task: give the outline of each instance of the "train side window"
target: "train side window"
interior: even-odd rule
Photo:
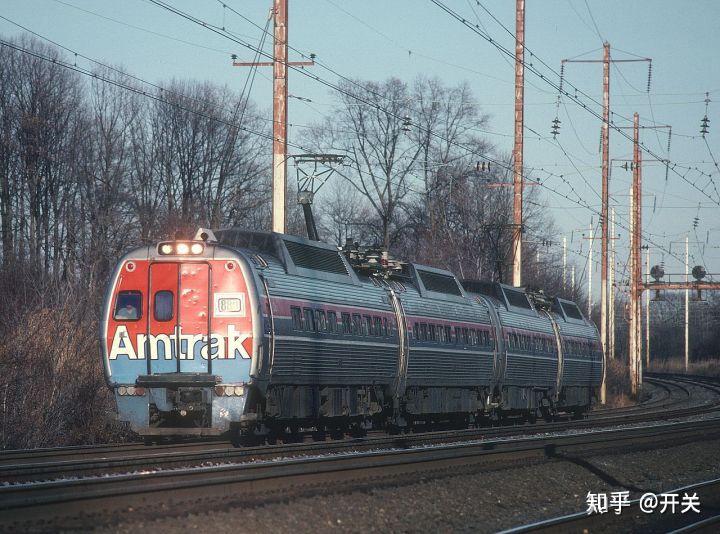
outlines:
[[[427,324],[421,322],[420,327],[420,339],[423,341],[427,341],[428,337],[428,331]]]
[[[315,324],[317,328],[317,331],[321,332],[325,332],[327,329],[327,322],[326,315],[324,310],[315,310]]]
[[[451,344],[452,342],[452,334],[451,327],[449,326],[445,326],[444,329],[445,333],[444,335],[446,343]]]
[[[444,344],[446,341],[445,335],[445,331],[442,325],[438,325],[437,328],[437,334],[438,342]]]
[[[419,336],[419,323],[415,322],[413,326],[413,334],[416,341],[420,339]]]
[[[433,324],[429,324],[428,327],[428,337],[429,341],[433,341],[433,342],[437,340],[436,333],[436,326]]]
[[[140,291],[134,290],[129,291],[119,291],[117,298],[113,317],[115,320],[130,321],[139,320],[142,316],[142,295]]]
[[[463,343],[466,345],[470,344],[469,343],[469,332],[468,328],[462,328],[462,335]]]
[[[387,336],[391,335],[389,333],[388,320],[387,318],[383,318],[382,320],[383,324],[383,336],[387,337]]]
[[[304,308],[304,324],[305,330],[311,331],[315,331],[316,329],[314,318],[313,310],[309,308]]]
[[[378,317],[374,317],[373,319],[374,325],[374,335],[378,337],[383,335],[383,322],[382,318]]]
[[[166,290],[156,291],[154,297],[153,310],[154,320],[163,322],[172,320],[174,315],[174,308],[173,304],[174,298],[172,291]]]
[[[292,326],[294,330],[302,330],[302,313],[300,307],[291,307],[291,312]]]
[[[374,336],[374,331],[372,317],[364,314],[363,319],[362,327],[363,331],[363,335],[368,336]]]
[[[341,315],[342,329],[342,333],[347,334],[353,333],[352,332],[351,321],[351,317],[349,313],[342,313]]]
[[[360,314],[353,314],[352,319],[353,319],[352,324],[352,333],[355,335],[362,335],[362,318]]]
[[[337,319],[335,311],[327,311],[327,331],[330,333],[337,333]]]

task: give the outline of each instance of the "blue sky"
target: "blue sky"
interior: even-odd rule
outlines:
[[[720,49],[717,21],[720,20],[720,3],[713,1],[526,0],[526,46],[536,57],[525,58],[540,66],[540,59],[558,72],[561,60],[594,51],[583,57],[601,58],[603,38],[611,43],[613,58],[650,57],[653,59],[652,86],[649,94],[645,92],[648,76],[646,63],[617,63],[611,70],[611,105],[617,125],[629,125],[623,118],[639,111],[642,124],[672,124],[672,147],[668,155],[666,130],[642,130],[642,141],[657,155],[690,169],[675,168],[711,197],[710,199],[671,172],[666,183],[664,167],[647,162],[644,172],[644,224],[648,236],[659,245],[669,250],[671,241],[680,241],[689,230],[690,240],[702,242],[691,247],[692,263],[703,263],[703,256],[709,272],[720,273],[720,199],[709,177],[720,189],[720,173],[713,163],[705,141],[698,135],[706,90],[713,101],[709,104],[710,134],[706,138],[714,156],[720,157],[720,69],[715,68],[717,51]],[[429,0],[347,2],[342,0],[290,0],[290,45],[307,53],[316,52],[319,60],[345,76],[378,80],[394,76],[410,82],[419,74],[438,77],[450,84],[469,81],[482,109],[491,115],[489,137],[501,151],[510,151],[513,131],[513,66],[491,45],[445,13]],[[211,81],[241,89],[247,71],[231,66],[230,53],[251,61],[252,52],[143,0],[4,0],[1,14],[74,50],[108,63],[120,64],[137,76],[157,83],[179,77]],[[593,190],[600,191],[599,120],[565,98],[558,115],[563,124],[557,145],[549,135],[557,91],[528,72],[526,79],[526,124],[544,138],[526,131],[525,167],[541,178],[548,176],[542,169],[564,176],[584,202],[599,210],[599,199]],[[502,44],[513,49],[514,40],[483,8],[514,32],[514,1],[446,0],[445,3]],[[328,88],[299,74],[291,73],[290,92],[313,102],[290,101],[291,142],[304,125],[318,120],[334,101]],[[178,8],[216,25],[223,26],[255,45],[259,42],[261,31],[223,7],[219,0],[166,0]],[[592,212],[543,188],[542,195],[563,233],[586,254],[588,242],[578,237],[588,227]],[[602,66],[599,64],[571,64],[566,67],[566,79],[594,99],[601,101]],[[622,227],[627,219],[630,173],[614,167],[611,190]],[[225,3],[263,27],[271,4],[269,0],[224,0]],[[271,93],[269,68],[260,73],[253,89],[253,98],[270,115]],[[611,158],[631,158],[632,144],[616,132],[611,132]],[[622,267],[627,259],[627,231],[619,227],[618,260]],[[545,183],[560,192],[577,199],[562,178],[550,177]],[[666,272],[679,272],[683,267],[665,252]],[[17,35],[22,32],[0,19],[0,34]],[[336,82],[336,75],[314,66],[313,73]],[[661,251],[652,250],[653,264],[660,260]],[[691,226],[696,215],[700,220],[696,230]],[[681,245],[672,243],[673,252],[679,252]],[[585,260],[576,257],[581,270]]]

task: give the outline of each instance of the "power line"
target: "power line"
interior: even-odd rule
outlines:
[[[0,41],[4,45],[39,58],[59,64],[64,67],[145,96],[180,108],[185,110],[248,132],[264,138],[273,140],[272,136],[230,123],[221,119],[188,109],[163,99],[157,96],[119,82],[115,80],[111,80],[76,66],[63,63],[5,41]],[[184,18],[196,23],[263,55],[268,56],[268,54],[248,43],[243,42],[212,25],[182,12],[157,0],[146,0],[180,15]],[[295,70],[349,97],[397,118],[397,115],[379,105],[352,93],[302,69],[295,68]],[[424,129],[435,137],[465,150],[469,153],[477,155],[505,169],[511,169],[508,165],[486,155],[479,154],[469,147],[449,140],[437,133]],[[540,184],[562,197],[574,203],[580,203],[556,191],[544,184]],[[579,199],[581,198],[570,184],[559,175],[545,171],[550,176],[558,176],[567,184]],[[294,143],[288,143],[292,146],[307,151],[304,147]],[[585,202],[584,206],[592,212],[596,212]],[[658,245],[653,243],[656,247],[663,249]],[[356,81],[352,83],[359,85]]]
[[[515,58],[515,54],[500,44],[481,30],[478,25],[473,25],[458,13],[447,6],[442,2],[438,0],[429,0],[469,29],[490,43],[498,50],[509,57]],[[566,90],[561,90],[560,86],[538,70],[533,64],[526,61],[524,63],[525,68],[539,77],[549,85],[580,105],[584,109],[597,118],[602,121],[602,116],[596,111],[583,102],[578,97],[571,94]],[[633,141],[632,137],[621,128],[615,125],[611,120],[609,126],[615,130],[629,141]],[[705,196],[720,206],[720,201],[716,201],[704,190],[698,187],[693,183],[685,180],[692,186]],[[555,70],[525,47],[529,54],[534,57],[554,74],[558,74]],[[597,101],[571,83],[565,82],[579,93],[587,97],[594,103],[600,105]],[[642,143],[639,143],[643,150],[651,156],[657,159],[663,159],[656,154]],[[629,121],[628,118],[618,114],[613,114],[615,115]],[[513,33],[503,25],[506,31],[514,37]],[[674,171],[679,176],[684,179],[681,174]],[[491,14],[496,21],[498,19]]]

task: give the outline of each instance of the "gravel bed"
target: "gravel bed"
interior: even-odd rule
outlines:
[[[720,439],[658,450],[616,455],[604,455],[570,460],[555,460],[515,467],[413,479],[387,486],[300,498],[260,505],[227,506],[222,510],[198,514],[186,514],[149,521],[128,521],[97,530],[107,532],[136,533],[147,528],[163,532],[212,532],[216,534],[228,532],[416,532],[420,531],[489,532],[585,509],[587,493],[629,490],[633,499],[646,491],[657,492],[720,476]]]

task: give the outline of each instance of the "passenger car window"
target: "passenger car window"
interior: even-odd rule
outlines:
[[[428,332],[427,325],[428,324],[422,323],[420,325],[420,337],[422,341],[427,341],[428,336]]]
[[[349,334],[352,332],[351,323],[351,318],[349,313],[343,313],[341,314],[342,326],[342,332],[345,334]]]
[[[337,321],[336,312],[332,311],[327,311],[327,331],[331,333],[337,333]]]
[[[120,291],[118,294],[113,317],[117,320],[130,321],[139,320],[142,315],[142,295],[140,291],[134,290],[130,291]]]
[[[318,332],[325,332],[327,329],[327,325],[325,312],[322,310],[315,310],[315,322]]]
[[[302,330],[302,318],[301,309],[298,307],[291,307],[291,312],[292,326],[294,330]]]
[[[154,317],[156,321],[170,321],[173,317],[174,306],[173,305],[174,298],[172,292],[168,290],[163,290],[155,293],[154,299],[153,310]]]
[[[364,320],[362,324],[363,335],[367,336],[370,335],[374,335],[372,319],[370,316],[366,315],[362,317]]]
[[[314,319],[313,310],[308,308],[304,308],[304,326],[306,330],[311,331],[315,331],[316,327]]]
[[[362,335],[362,319],[360,314],[353,314],[352,319],[353,319],[352,324],[352,333],[355,335]]]
[[[377,336],[382,336],[383,334],[383,323],[381,318],[379,317],[374,317],[373,322],[374,320],[374,335]]]

